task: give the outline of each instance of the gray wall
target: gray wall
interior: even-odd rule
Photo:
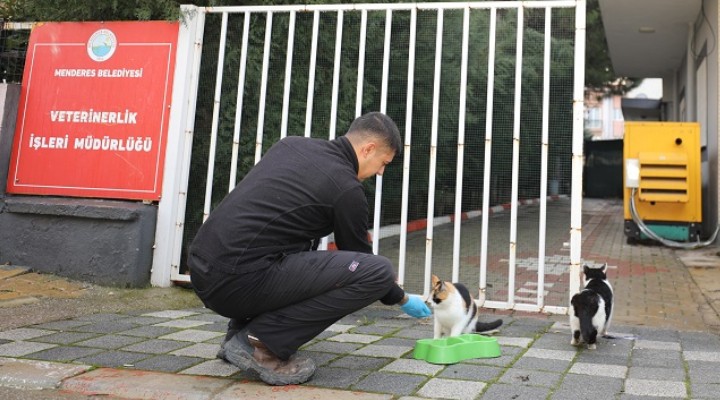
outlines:
[[[699,51],[705,47],[706,51],[707,75],[707,118],[703,121],[698,121],[706,127],[706,140],[707,145],[703,155],[703,229],[705,237],[709,237],[718,225],[718,116],[720,112],[718,104],[719,89],[718,74],[718,47],[716,32],[718,32],[718,0],[703,0],[706,19],[701,15],[695,25],[699,27],[695,39],[695,50]]]
[[[0,196],[5,194],[10,155],[14,133],[15,121],[17,113],[21,86],[14,84],[0,84]]]
[[[1,85],[0,87],[0,105],[2,109],[0,124],[0,220],[0,263],[24,266],[36,271],[45,272],[107,286],[140,287],[149,285],[158,206],[139,202],[75,198],[12,195],[6,193],[7,174],[14,133],[20,89],[18,85]]]

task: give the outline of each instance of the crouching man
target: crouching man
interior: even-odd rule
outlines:
[[[386,257],[374,255],[367,236],[369,208],[361,181],[383,173],[385,168],[403,148],[397,125],[385,114],[372,112],[356,118],[344,136],[331,141],[302,137],[287,137],[276,143],[213,211],[199,230],[190,247],[188,259],[194,290],[207,307],[230,319],[227,334],[218,355],[241,369],[256,371],[264,382],[274,385],[298,384],[307,381],[316,369],[313,360],[295,355],[298,349],[338,320],[379,300],[386,305],[398,304],[409,315],[419,318],[430,316],[430,310],[419,296],[409,296],[397,285],[392,264]],[[339,251],[316,251],[320,238],[333,233]]]

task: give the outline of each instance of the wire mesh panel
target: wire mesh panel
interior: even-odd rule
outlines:
[[[343,134],[356,116],[369,111],[384,111],[397,123],[406,146],[381,177],[365,182],[372,212],[368,223],[375,251],[390,258],[396,267],[399,282],[409,293],[428,294],[430,274],[474,287],[487,298],[486,307],[564,311],[568,298],[571,264],[578,264],[579,230],[571,219],[579,210],[580,181],[573,178],[574,159],[583,155],[573,145],[583,138],[577,124],[577,96],[582,102],[582,74],[576,72],[585,48],[578,48],[578,29],[585,29],[576,16],[585,12],[583,1],[437,3],[207,8],[205,19],[182,247],[186,249],[205,217],[278,139],[290,135],[332,139]],[[173,278],[184,279],[185,266]]]
[[[33,23],[18,23],[4,22],[0,19],[0,83],[21,83],[23,75],[26,54],[29,38]]]

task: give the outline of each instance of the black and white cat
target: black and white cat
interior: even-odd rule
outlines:
[[[570,315],[570,324],[572,337],[571,344],[578,345],[583,342],[587,344],[588,349],[595,349],[598,332],[603,336],[607,335],[613,313],[613,289],[607,278],[607,263],[599,268],[591,268],[584,265],[585,288],[571,298]]]
[[[464,333],[478,332],[487,332],[496,329],[502,325],[503,321],[499,319],[493,322],[485,323],[478,321],[479,314],[478,305],[468,290],[463,284],[446,282],[439,279],[436,275],[432,275],[432,283],[431,298],[434,311],[434,338],[458,336]]]

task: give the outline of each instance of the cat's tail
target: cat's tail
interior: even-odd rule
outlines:
[[[475,328],[475,332],[480,333],[488,333],[497,329],[503,324],[503,320],[501,319],[497,319],[497,320],[490,322],[481,322],[479,320],[476,324]]]
[[[591,293],[581,292],[578,296],[583,297],[582,301],[579,299],[583,304],[582,308],[577,306],[573,297],[573,306],[575,306],[576,316],[578,317],[580,324],[580,329],[583,340],[589,345],[596,344],[597,332],[598,334],[597,327],[593,325],[593,317],[599,308],[600,305],[597,296]]]

